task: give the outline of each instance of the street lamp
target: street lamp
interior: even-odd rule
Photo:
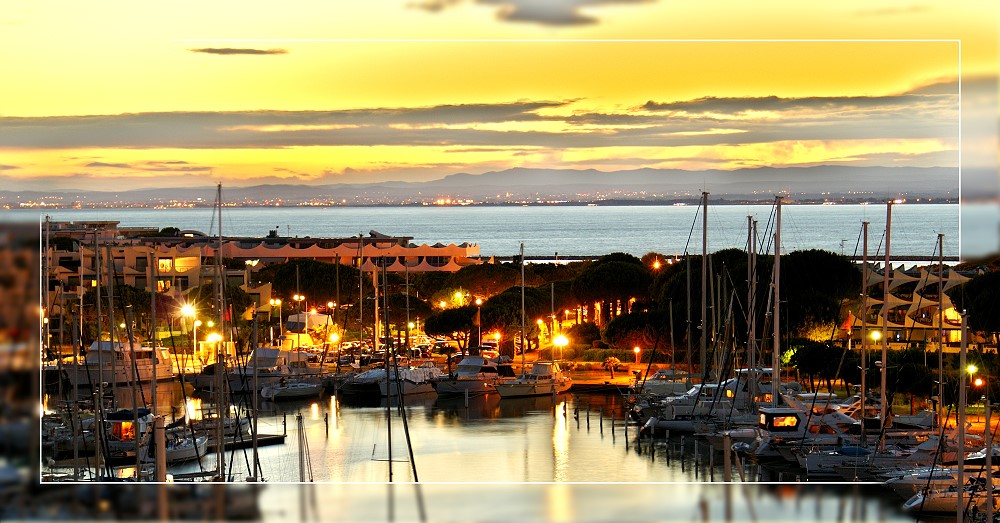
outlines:
[[[278,298],[273,298],[269,300],[269,303],[272,307],[276,306],[278,307],[279,329],[279,335],[283,335],[283,330],[281,310],[282,300]],[[273,337],[273,330],[272,335]]]
[[[871,339],[875,342],[878,342],[881,338],[881,332],[876,330],[873,330],[870,335]]]
[[[194,349],[197,350],[197,345],[198,341],[197,336],[197,328],[202,325],[202,321],[200,320],[194,320],[193,325],[193,331]]]
[[[482,347],[482,329],[481,306],[483,302],[481,298],[476,298],[475,303],[477,307],[477,314],[476,318],[478,327],[478,345]]]
[[[297,302],[297,309],[301,314],[302,310],[302,303],[305,299],[305,295],[296,294],[294,295],[293,296],[293,300]]]
[[[553,344],[560,348],[560,354],[559,359],[562,359],[563,353],[563,349],[568,343],[568,339],[564,335],[560,334],[553,340]]]
[[[636,346],[633,350],[635,354],[635,362],[636,364],[640,363],[640,354],[641,350],[640,347]]]
[[[443,309],[445,309],[447,305],[447,303],[444,299],[439,302],[439,306]]]

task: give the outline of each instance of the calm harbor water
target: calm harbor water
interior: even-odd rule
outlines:
[[[405,398],[407,421],[418,478],[414,478],[401,418],[394,402],[388,421],[384,400],[357,400],[347,396],[326,396],[316,400],[261,402],[260,434],[288,434],[284,443],[258,449],[265,482],[258,501],[264,521],[314,520],[325,521],[589,521],[913,521],[899,510],[903,501],[878,485],[800,483],[793,472],[763,474],[753,463],[744,465],[745,482],[734,472],[732,484],[722,484],[722,453],[713,453],[708,443],[693,436],[637,441],[633,425],[626,436],[622,421],[623,398],[616,394],[572,393],[555,397],[501,399],[495,395],[465,398],[440,398],[433,394]],[[212,396],[199,394],[187,404],[179,388],[165,385],[157,388],[158,411],[169,418],[211,407]],[[253,460],[251,449],[225,452],[234,482],[243,483]],[[214,452],[200,461],[171,466],[172,475],[215,469]],[[301,456],[310,457],[305,472],[316,483],[301,485]],[[132,392],[118,389],[116,396],[120,408],[128,408]],[[390,430],[393,483],[389,484]]]
[[[223,211],[223,234],[260,237],[277,228],[282,236],[344,237],[375,230],[388,235],[412,236],[417,244],[477,242],[483,256],[516,254],[523,240],[528,256],[589,255],[624,252],[639,256],[651,251],[667,254],[701,253],[701,220],[698,206],[476,206],[468,207],[306,207],[228,208]],[[782,251],[821,249],[847,254],[860,253],[861,221],[870,221],[869,252],[873,255],[879,248],[887,216],[884,205],[787,205],[782,207]],[[893,206],[892,229],[892,255],[927,256],[934,255],[938,232],[945,234],[945,256],[959,256],[959,206],[955,204],[906,204]],[[218,227],[211,208],[188,209],[58,209],[47,213],[54,221],[117,220],[124,226],[176,227],[215,233]],[[763,245],[770,243],[769,223],[773,222],[773,205],[721,205],[709,207],[709,250],[746,247],[746,216],[755,216]],[[37,222],[44,214],[36,210],[16,210],[0,212],[0,220],[11,222]]]

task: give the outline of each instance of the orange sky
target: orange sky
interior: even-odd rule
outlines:
[[[13,8],[0,27],[0,42],[7,49],[5,81],[0,83],[0,173],[11,187],[131,187],[223,182],[236,185],[282,182],[323,183],[437,179],[456,172],[477,173],[516,166],[607,170],[659,167],[695,169],[824,164],[958,166],[958,73],[962,73],[963,164],[995,168],[996,121],[997,5],[990,1],[912,1],[812,3],[792,2],[568,0],[546,3],[523,0],[416,0],[331,3],[295,0],[281,4],[177,2],[149,7],[128,2],[23,4]]]

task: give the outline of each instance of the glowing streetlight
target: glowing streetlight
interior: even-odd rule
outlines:
[[[272,308],[277,305],[278,309],[279,331],[279,335],[283,335],[283,328],[281,310],[282,300],[278,298],[273,298],[268,301]],[[270,312],[269,317],[270,319]]]
[[[202,325],[202,324],[201,320],[194,320],[193,325],[193,340],[194,350],[197,350],[198,339],[197,336],[197,331],[198,327]]]
[[[447,305],[447,303],[444,299],[439,302],[439,306],[443,309],[445,309]]]
[[[475,303],[477,307],[476,323],[478,327],[478,345],[482,347],[482,324],[481,311],[482,299],[476,297]]]
[[[636,364],[640,363],[640,354],[641,350],[640,347],[636,346],[633,350],[635,354],[635,362]]]
[[[882,335],[880,331],[874,330],[873,330],[870,335],[871,339],[876,342],[877,342],[881,339]]]
[[[340,337],[338,333],[334,332],[329,335],[329,340],[331,343],[335,343],[339,341]]]
[[[181,311],[182,315],[186,317],[195,317],[195,311],[194,307],[190,304],[186,304],[182,306]]]
[[[568,340],[565,335],[560,334],[553,340],[553,344],[558,347],[559,347],[560,351],[559,359],[562,359],[563,353],[563,348],[568,344]]]
[[[302,303],[306,298],[304,295],[296,294],[294,296],[293,294],[293,299],[297,304],[297,308],[300,313],[302,310]]]
[[[656,270],[660,269],[661,265],[661,261],[660,263],[659,259],[655,259],[652,265],[652,267],[655,271]]]

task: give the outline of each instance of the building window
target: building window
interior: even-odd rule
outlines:
[[[172,272],[173,268],[173,258],[160,258],[158,261],[158,272]]]

